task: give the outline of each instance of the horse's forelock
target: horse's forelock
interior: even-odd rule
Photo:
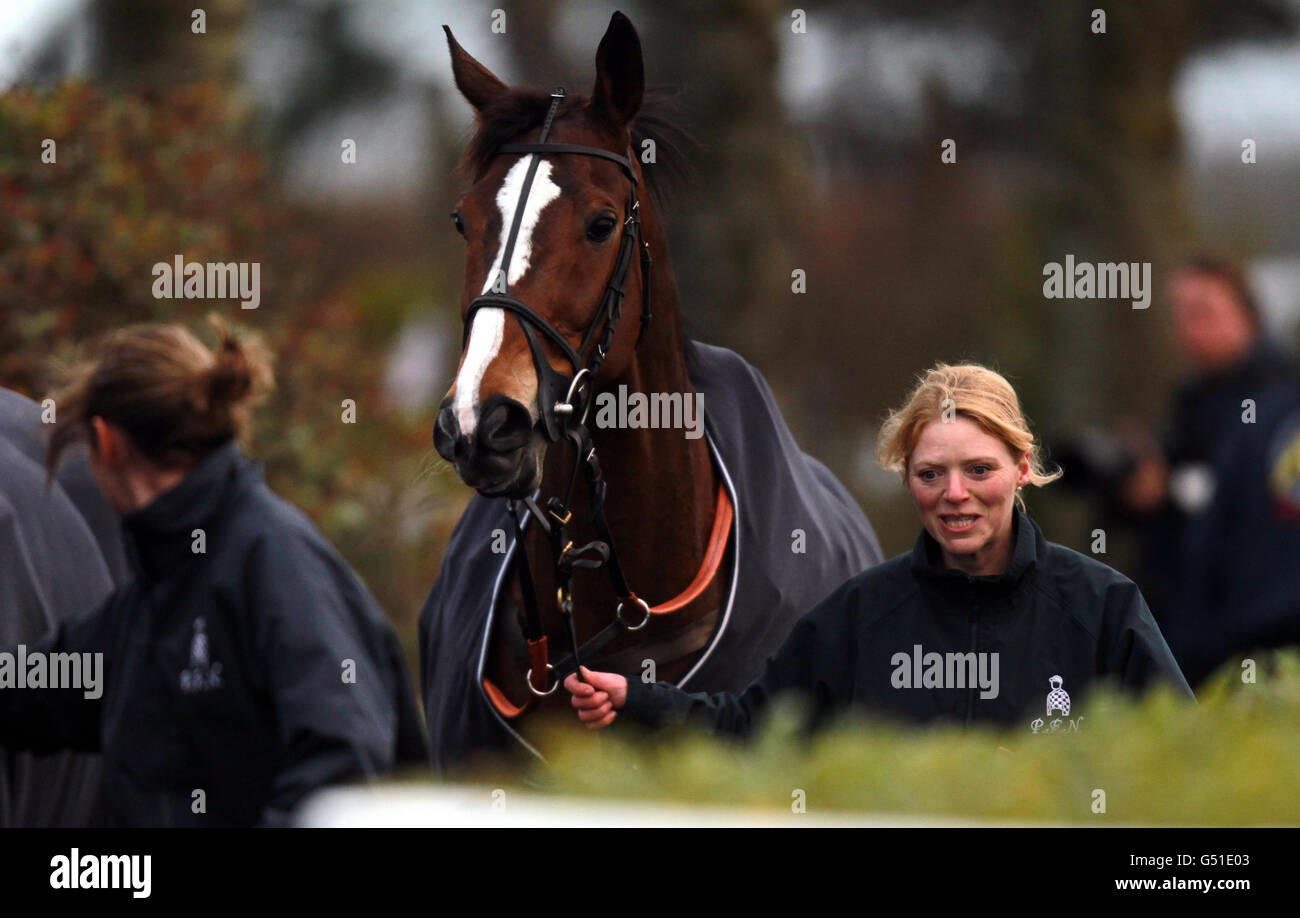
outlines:
[[[677,95],[665,87],[650,87],[645,92],[641,109],[631,125],[633,154],[642,157],[644,141],[652,141],[654,148],[653,166],[649,168],[643,157],[643,169],[648,185],[658,204],[667,204],[668,191],[689,180],[692,174],[684,149],[693,143],[689,134],[674,121],[678,106]],[[532,89],[513,89],[500,95],[480,111],[477,130],[461,159],[460,169],[475,181],[485,173],[498,149],[544,122],[551,101],[548,93]],[[557,113],[557,122],[588,104],[588,97],[578,94],[566,96]]]

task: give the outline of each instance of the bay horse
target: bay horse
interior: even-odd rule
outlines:
[[[456,86],[476,112],[476,132],[461,165],[473,180],[451,216],[468,249],[461,303],[465,340],[455,379],[436,416],[434,447],[477,492],[456,528],[420,620],[421,685],[437,768],[465,765],[478,752],[522,747],[543,756],[525,728],[538,712],[568,708],[567,692],[554,690],[576,663],[706,690],[739,690],[754,678],[800,616],[844,580],[880,560],[879,546],[864,514],[826,467],[798,450],[760,374],[732,352],[687,340],[656,194],[675,151],[653,93],[646,92],[640,41],[629,19],[615,12],[596,52],[596,81],[591,96],[508,87],[464,50],[445,27]],[[624,386],[625,392],[704,399],[704,437],[661,426],[590,424],[592,402]]]

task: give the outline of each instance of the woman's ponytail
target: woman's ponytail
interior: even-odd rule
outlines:
[[[122,429],[144,458],[164,468],[189,468],[230,438],[247,439],[253,407],[273,386],[270,356],[259,338],[253,335],[237,336],[219,316],[211,313],[209,321],[219,335],[215,350],[210,350],[182,325],[134,325],[112,332],[92,357],[72,370],[65,385],[55,394],[56,422],[47,451],[46,468],[52,475],[62,451],[75,441],[89,438],[92,418],[98,416]]]
[[[252,337],[240,340],[219,316],[212,314],[208,320],[219,336],[211,365],[201,373],[205,389],[207,422],[214,436],[229,431],[228,435],[243,438],[251,422],[250,406],[257,403],[273,386],[269,355],[259,339]]]

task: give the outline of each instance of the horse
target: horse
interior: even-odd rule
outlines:
[[[826,467],[798,449],[761,374],[732,351],[687,339],[659,204],[669,165],[681,163],[661,94],[646,89],[640,40],[629,19],[615,12],[598,47],[591,96],[508,87],[446,33],[455,85],[476,112],[476,132],[460,164],[472,181],[451,217],[466,244],[462,358],[434,423],[434,448],[476,492],[455,528],[419,621],[421,687],[437,770],[465,767],[481,754],[521,749],[545,759],[531,725],[544,712],[569,708],[559,682],[579,664],[708,691],[744,689],[804,613],[844,580],[881,560],[879,544],[862,510]],[[633,398],[704,407],[702,430],[638,423],[631,411],[590,411],[616,391],[624,408]]]

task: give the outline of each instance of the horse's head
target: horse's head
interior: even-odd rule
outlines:
[[[508,88],[447,33],[456,85],[477,112],[477,133],[466,155],[474,180],[452,215],[468,246],[461,309],[467,322],[464,348],[454,382],[440,408],[434,431],[435,447],[466,483],[488,496],[523,496],[538,486],[548,439],[556,439],[555,403],[564,401],[568,381],[579,371],[572,358],[586,359],[600,343],[607,284],[616,274],[635,187],[641,168],[630,155],[630,125],[642,102],[644,79],[640,42],[630,21],[616,12],[597,50],[595,87],[590,99],[570,95],[558,101],[546,93]],[[628,369],[642,323],[642,281],[648,266],[633,253],[625,278],[624,320],[614,322],[600,376],[613,379]],[[547,143],[582,146],[587,153],[502,151],[504,145],[536,142],[552,113]],[[593,149],[629,159],[625,165],[593,153]]]

